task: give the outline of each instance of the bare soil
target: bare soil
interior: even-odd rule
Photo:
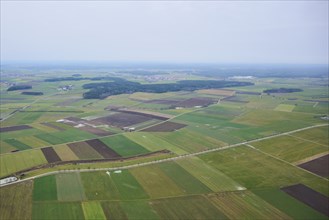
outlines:
[[[41,148],[41,150],[45,157],[48,162],[48,163],[52,163],[56,162],[61,161],[60,157],[58,155],[54,150],[52,147],[47,147],[45,148]]]
[[[248,101],[240,100],[235,96],[228,96],[230,97],[226,97],[220,100],[225,101],[240,103],[248,103]]]
[[[146,103],[150,103],[157,104],[170,105],[174,105],[180,102],[179,100],[173,100],[159,99],[156,99],[152,100],[148,100],[143,102]]]
[[[89,132],[90,133],[100,136],[106,136],[114,134],[114,133],[100,129],[89,126],[85,125],[87,126],[81,127],[78,128],[78,129]]]
[[[101,141],[97,139],[92,139],[94,140],[89,140],[85,142],[89,145],[100,154],[105,158],[121,158],[121,156],[115,152],[115,151],[111,149]]]
[[[149,114],[149,113],[134,111],[136,110],[114,110],[117,112],[128,113],[137,115],[142,116],[148,117],[152,119],[165,120],[169,119],[171,117],[166,117],[162,115]]]
[[[151,120],[152,120],[152,118],[146,116],[128,113],[126,113],[120,112],[122,113],[114,114],[109,116],[98,118],[90,121],[93,123],[101,124],[105,124],[115,126],[120,128],[125,127],[131,126],[135,124],[137,124]]]
[[[310,188],[302,184],[298,184],[296,185],[288,186],[280,189],[296,199],[302,202],[316,210],[326,215],[327,216],[329,216],[329,198]]]
[[[307,162],[297,165],[300,167],[316,174],[324,177],[328,177],[329,175],[329,154],[326,155]]]
[[[26,129],[30,129],[33,127],[26,125],[17,125],[19,126],[4,127],[0,127],[0,133],[3,132],[8,132],[22,130]]]

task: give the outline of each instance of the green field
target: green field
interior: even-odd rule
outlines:
[[[177,160],[177,163],[196,178],[198,179],[205,185],[210,189],[215,192],[226,191],[232,191],[241,189],[245,189],[243,187],[235,181],[223,173],[208,165],[203,161],[196,157],[191,157],[193,158],[189,158],[182,160]]]
[[[274,110],[278,111],[291,112],[292,112],[295,107],[294,105],[283,104],[279,104]]]
[[[23,150],[30,149],[31,149],[31,147],[15,139],[7,139],[3,141],[6,142],[8,144],[13,146],[17,149],[21,151]]]
[[[5,76],[4,82],[33,84],[34,89],[42,91],[45,95],[39,97],[21,95],[19,91],[7,92],[7,83],[1,84],[0,91],[1,117],[11,116],[1,122],[1,127],[27,124],[33,128],[16,131],[5,130],[0,133],[0,177],[14,176],[17,172],[41,165],[46,165],[47,161],[40,148],[48,146],[53,148],[62,161],[72,162],[59,165],[54,163],[44,167],[16,174],[26,182],[0,187],[0,219],[37,219],[41,220],[96,219],[162,219],[167,220],[178,219],[329,219],[316,210],[292,197],[279,189],[295,184],[303,184],[324,195],[329,197],[329,181],[296,166],[328,152],[329,125],[261,140],[257,139],[315,125],[327,125],[328,121],[322,116],[328,116],[328,102],[327,79],[298,77],[292,78],[260,77],[241,80],[255,85],[224,88],[219,90],[183,91],[160,93],[141,92],[109,96],[102,99],[83,99],[82,93],[89,91],[81,87],[88,83],[110,82],[110,79],[87,79],[44,83],[44,79],[56,77],[70,77],[78,72],[83,77],[117,77],[121,69],[103,69],[55,70],[36,70],[16,69],[17,74],[24,73],[21,77],[13,78]],[[174,83],[180,80],[207,80],[216,78],[209,76],[194,75],[200,71],[196,68],[183,70],[172,70],[152,69],[152,76],[135,74],[131,69],[123,70],[125,79],[144,84]],[[135,112],[133,121],[118,117],[104,123],[93,119],[116,114],[121,110],[170,115],[169,121],[185,124],[184,128],[171,132],[140,132],[144,128],[163,120]],[[84,141],[96,138],[123,157],[116,160],[82,163],[76,160],[104,159],[102,155]],[[115,133],[107,136],[97,135],[78,129],[74,123],[56,121],[73,116],[79,123]],[[181,101],[199,102],[211,98],[214,104],[197,108],[176,108]],[[264,89],[281,88],[302,88],[302,92],[265,94]],[[191,153],[233,145],[229,148],[195,155]],[[135,126],[137,131],[127,132],[121,129],[125,126]],[[58,87],[72,84],[73,90],[63,91]],[[147,165],[141,163],[158,161],[167,158],[175,159]],[[240,144],[248,140],[255,140],[247,144]],[[151,155],[143,155],[157,151],[162,151]]]
[[[111,172],[110,177],[115,184],[116,187],[119,192],[119,195],[121,200],[137,199],[142,199],[147,198],[149,197],[141,185],[130,172],[130,171],[126,170],[122,170],[121,173],[119,173]]]
[[[83,202],[82,205],[83,210],[85,218],[86,219],[104,220],[106,220],[106,218],[101,206],[102,205],[98,202]]]
[[[33,190],[33,201],[42,201],[53,200],[57,200],[57,193],[56,178],[54,175],[50,175],[45,177],[39,178],[34,181]]]
[[[327,217],[318,212],[301,202],[288,195],[282,191],[278,189],[272,188],[274,189],[259,189],[252,192],[261,198],[281,211],[285,213],[294,219],[327,219]]]
[[[1,174],[0,176],[6,176],[15,172],[29,168],[39,165],[47,163],[47,162],[41,150],[27,150],[29,151],[16,152],[18,153],[0,155],[0,161],[1,167],[0,165]]]
[[[124,157],[127,157],[142,154],[149,153],[149,151],[140,145],[134,142],[122,135],[117,135],[115,136],[99,139],[112,149],[119,154]]]
[[[193,153],[195,152],[199,152],[208,149],[221,147],[226,145],[227,144],[223,142],[213,138],[201,135],[195,132],[186,129],[182,129],[180,130],[175,132],[167,133],[164,132],[160,134],[157,134],[157,136],[172,144],[177,146],[187,152]]]
[[[129,219],[133,219],[137,220],[138,219],[153,220],[160,219],[155,210],[153,209],[152,208],[149,202],[141,200],[142,201],[131,201],[121,202],[121,206]]]
[[[216,207],[220,210],[230,219],[288,219],[289,217],[284,213],[269,204],[257,196],[247,191],[245,192],[230,192],[223,195],[211,195],[208,197]]]
[[[167,149],[177,154],[184,154],[188,153],[184,150],[158,137],[154,134],[145,132],[140,132],[136,133],[126,133],[126,137],[137,143],[150,151],[155,151]]]
[[[290,164],[288,164],[269,156],[258,151],[244,146],[234,148],[213,153],[201,155],[200,158],[206,162],[209,165],[217,169],[241,184],[248,189],[254,189],[266,187],[279,187],[302,183],[328,196],[328,180],[323,179],[302,170]]]
[[[82,201],[86,199],[82,183],[81,184],[80,174],[78,173],[63,173],[65,174],[60,174],[56,175],[57,191],[57,196],[59,201]]]
[[[152,206],[157,212],[162,219],[191,219],[189,218],[198,219],[228,219],[226,215],[218,209],[206,198],[202,196],[189,196],[191,197],[186,197],[169,199],[153,200],[151,203]]]
[[[316,155],[320,153],[327,152],[329,149],[328,147],[316,143],[310,142],[296,138],[292,136],[282,136],[275,138],[266,140],[258,142],[252,143],[252,147],[253,146],[262,151],[289,162],[295,162],[311,156]]]
[[[84,219],[84,214],[80,203],[76,202],[43,202],[45,203],[34,202],[33,204],[32,219],[35,220],[77,220]]]
[[[184,193],[191,194],[199,194],[212,192],[209,188],[197,179],[194,177],[180,166],[173,162],[169,162],[171,163],[166,163],[160,164],[158,165],[162,171],[174,181],[176,185],[183,189]]]
[[[103,202],[101,203],[103,210],[103,211],[107,219],[111,220],[120,219],[128,219],[128,218],[125,212],[120,204],[120,202]]]
[[[81,178],[86,196],[89,200],[118,200],[120,197],[119,192],[115,184],[110,176],[104,171],[99,171],[101,172],[95,172],[81,173]]]
[[[159,198],[178,195],[183,195],[184,193],[183,189],[182,189],[170,178],[159,168],[155,166],[148,166],[146,167],[142,167],[134,169],[130,171],[148,194],[151,198]],[[165,186],[167,187],[162,187]]]

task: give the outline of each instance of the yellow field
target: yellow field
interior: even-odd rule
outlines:
[[[291,112],[292,112],[295,107],[294,105],[283,104],[279,104],[274,110],[278,111]]]
[[[61,159],[61,160],[66,161],[75,160],[79,160],[79,159],[74,153],[67,145],[63,144],[62,145],[58,145],[54,147],[54,149],[58,155]]]
[[[23,143],[25,143],[32,147],[33,148],[38,148],[43,147],[51,145],[50,144],[34,136],[27,136],[23,137],[17,138],[17,140]]]
[[[217,208],[218,208],[230,219],[291,219],[290,217],[269,204],[257,196],[250,192],[246,191],[242,192],[232,192],[209,196],[209,198]]]
[[[29,150],[18,152],[13,154],[9,154],[1,155],[0,158],[0,177],[5,176],[16,172],[22,170],[38,165],[47,163],[46,159],[40,149],[36,149],[34,150]]]

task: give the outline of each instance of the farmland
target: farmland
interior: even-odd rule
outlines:
[[[108,96],[84,99],[83,94],[92,91],[82,86],[92,83],[107,85],[113,82],[111,77],[118,78],[118,73],[97,72],[100,78],[92,80],[94,71],[82,71],[80,78],[71,79],[73,72],[68,70],[59,74],[50,71],[23,77],[22,81],[27,84],[31,83],[37,91],[44,92],[43,96],[25,96],[16,91],[7,91],[6,85],[1,85],[1,116],[0,139],[1,177],[17,176],[22,182],[0,187],[0,219],[37,219],[230,219],[328,219],[326,210],[306,201],[292,193],[288,193],[284,190],[299,183],[323,201],[328,198],[328,172],[325,168],[328,162],[328,113],[328,91],[319,78],[266,78],[245,79],[242,84],[235,84],[227,88],[207,88],[155,93],[140,91]],[[126,83],[159,89],[163,83],[174,83],[180,80],[208,80],[213,78],[190,74],[170,73],[176,80],[149,82],[142,76],[126,75]],[[266,94],[264,89],[301,88],[299,92]],[[58,85],[72,85],[73,90],[60,90]],[[17,78],[4,78],[9,82],[16,82]],[[65,81],[51,81],[57,78]]]

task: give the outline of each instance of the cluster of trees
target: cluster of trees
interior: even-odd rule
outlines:
[[[83,89],[88,89],[90,90],[82,95],[86,99],[100,99],[105,98],[112,95],[124,94],[128,94],[136,92],[141,92],[160,93],[180,91],[192,91],[200,89],[207,89],[228,87],[239,86],[244,86],[253,85],[253,83],[247,82],[229,81],[207,80],[183,80],[176,83],[160,84],[142,84],[121,79],[117,78],[114,82],[91,83],[83,85]]]
[[[32,86],[30,85],[15,85],[10,87],[6,90],[8,91],[23,90],[28,89],[32,89]]]
[[[51,82],[68,81],[72,81],[89,80],[96,81],[101,80],[116,81],[120,81],[121,79],[122,78],[112,77],[77,77],[71,76],[73,77],[63,77],[53,78],[45,79],[45,82]],[[78,75],[77,73],[76,75]]]
[[[287,93],[300,92],[304,90],[297,88],[279,88],[277,89],[268,89],[263,91],[263,92],[268,94],[273,93]]]
[[[42,95],[45,93],[41,92],[23,92],[20,94],[27,95]]]

